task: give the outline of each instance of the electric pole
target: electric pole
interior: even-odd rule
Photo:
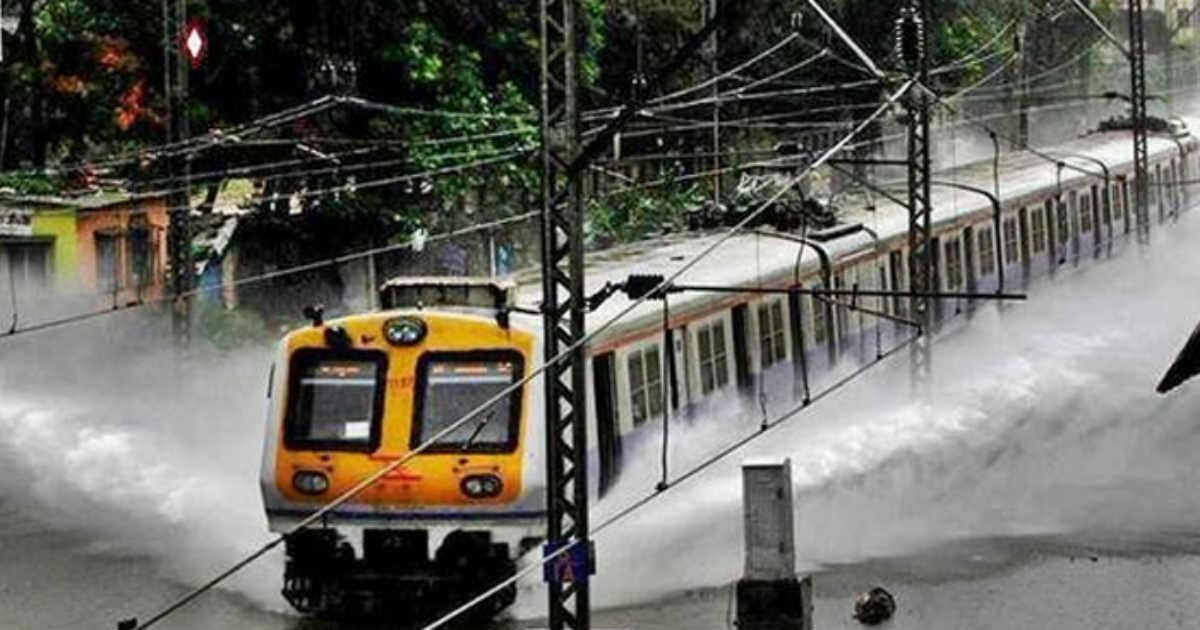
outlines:
[[[578,0],[540,0],[542,211],[542,266],[544,357],[548,364],[566,349],[582,341],[585,335],[583,280],[583,214],[580,171],[567,168],[579,157],[578,51],[583,40],[577,19]],[[574,546],[547,565],[549,623],[552,630],[590,628],[589,575],[592,569],[588,514],[585,354],[579,345],[568,360],[550,365],[543,376],[545,401],[547,486],[547,556],[570,544]]]
[[[713,184],[713,190],[714,212],[718,209],[721,203],[722,183],[720,147],[720,125],[721,121],[720,106],[720,82],[717,78],[719,74],[719,54],[718,31],[714,30],[711,37],[711,71],[713,76],[712,95],[713,101],[712,116]],[[707,0],[706,5],[708,13],[704,22],[711,20],[718,12],[718,0]]]
[[[170,288],[174,296],[172,303],[172,332],[177,346],[186,347],[190,341],[190,308],[193,268],[191,251],[190,200],[190,154],[183,145],[190,133],[186,108],[190,60],[184,53],[184,46],[189,45],[185,36],[187,25],[185,0],[163,0],[164,38],[164,74],[167,99],[167,130],[168,152],[166,160],[168,171],[169,192],[166,200],[169,218],[168,241],[168,253],[170,260]]]
[[[1149,242],[1148,189],[1148,156],[1146,114],[1145,45],[1144,37],[1142,0],[1129,0],[1129,47],[1131,84],[1131,124],[1133,132],[1134,178],[1134,205],[1139,242]]]
[[[936,289],[933,285],[933,259],[931,231],[931,164],[930,113],[931,97],[929,93],[927,50],[929,15],[928,0],[915,0],[902,8],[897,23],[897,42],[906,71],[918,81],[905,98],[907,113],[907,156],[909,228],[909,290],[915,294],[911,301],[911,317],[921,325],[921,334],[912,347],[912,374],[914,385],[928,380],[931,366],[930,331],[932,322],[929,293]]]

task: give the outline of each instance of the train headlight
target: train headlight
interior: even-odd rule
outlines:
[[[460,483],[460,490],[467,496],[471,498],[484,498],[493,497],[499,495],[503,488],[502,480],[496,475],[486,474],[488,475],[473,475],[465,477]]]
[[[427,330],[426,325],[421,319],[414,317],[402,317],[389,320],[384,324],[384,335],[388,342],[394,345],[413,345],[418,343],[425,337]]]
[[[307,471],[298,471],[293,477],[293,487],[301,493],[313,495],[321,494],[325,492],[329,489],[329,478],[324,474],[319,472]]]

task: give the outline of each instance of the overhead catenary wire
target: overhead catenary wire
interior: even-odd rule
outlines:
[[[696,477],[702,472],[794,417],[815,403],[839,390],[879,363],[896,354],[922,335],[918,334],[910,337],[844,377],[813,397],[793,407],[772,421],[761,426],[759,430],[733,443],[650,494],[629,504],[591,529],[591,537],[597,537],[608,529],[662,496],[668,491]],[[557,559],[582,542],[580,539],[572,539],[562,546],[462,605],[422,628],[422,630],[436,630],[500,591]]]
[[[687,94],[704,89],[729,78],[770,56],[799,37],[799,33],[791,33],[775,44],[752,58],[733,68],[702,82],[666,95],[654,98],[646,102],[651,105],[666,102]]]
[[[86,167],[93,168],[133,163],[141,160],[147,155],[173,156],[196,151],[198,147],[206,147],[236,141],[241,136],[257,133],[347,104],[366,109],[387,113],[440,118],[456,118],[489,120],[532,121],[537,117],[531,114],[479,113],[407,107],[381,103],[355,97],[328,95],[243,123],[227,128],[215,128],[185,140],[142,147],[136,150],[117,154],[107,159],[87,159],[56,164],[52,167],[7,171],[11,173],[28,175],[49,174]],[[535,128],[528,126],[513,133],[524,133]]]
[[[649,298],[648,294],[635,299],[595,329],[567,347],[526,376],[503,389],[401,457],[380,468],[301,521],[294,527],[207,583],[187,594],[139,626],[139,630],[144,630],[191,601],[285,540],[291,535],[318,521],[392,471],[397,469],[450,433],[456,430],[496,402],[511,394],[552,366],[563,360],[629,314]],[[810,173],[831,157],[910,89],[914,82],[910,79],[839,142],[797,175],[784,187],[712,243],[707,246],[662,281],[651,293],[663,289],[741,231],[753,220],[764,212],[788,189],[808,177]]]

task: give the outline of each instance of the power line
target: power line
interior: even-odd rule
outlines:
[[[205,584],[189,593],[139,626],[139,630],[143,630],[194,599],[285,540],[294,533],[320,520],[387,474],[403,465],[445,436],[459,428],[493,404],[514,392],[548,369],[570,356],[581,347],[625,317],[650,297],[646,294],[635,299],[613,316],[553,357],[548,358],[528,375],[503,389],[423,443],[411,449],[407,454],[388,463],[301,521],[294,527]],[[911,88],[913,81],[909,80],[883,104],[838,143],[815,160],[778,192],[725,233],[686,262],[651,292],[660,290],[689,270],[731,238],[739,233],[752,221],[764,212],[788,189],[798,183],[832,156]]]

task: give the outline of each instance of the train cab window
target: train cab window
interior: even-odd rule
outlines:
[[[424,353],[418,361],[416,391],[410,444],[413,448],[433,439],[441,432],[518,381],[524,373],[522,355],[510,350],[498,351]],[[511,452],[516,448],[519,431],[521,388],[517,389],[494,402],[460,426],[439,439],[429,448],[429,452],[471,452],[502,453]]]
[[[760,304],[757,308],[758,324],[760,340],[761,366],[764,369],[778,362],[785,360],[787,356],[786,343],[784,328],[783,300],[777,300],[767,304]]]
[[[705,395],[726,385],[729,380],[724,321],[717,321],[709,326],[704,326],[699,329],[697,334],[698,340],[699,363],[701,382],[701,394]]]
[[[1015,218],[1009,218],[1004,220],[1003,225],[1004,251],[1004,259],[1006,264],[1015,263],[1018,259],[1017,223]]]
[[[980,274],[985,276],[994,273],[995,269],[995,263],[994,240],[991,226],[980,227],[978,234],[978,243]]]
[[[1042,208],[1035,208],[1032,212],[1031,222],[1032,224],[1031,230],[1032,236],[1032,252],[1039,253],[1045,250],[1046,244],[1046,230],[1045,217]]]
[[[1081,203],[1080,210],[1080,233],[1090,233],[1092,226],[1092,217],[1091,198],[1085,195],[1080,198]]]
[[[296,352],[292,357],[288,404],[285,425],[285,444],[291,448],[331,450],[373,450],[378,447],[387,361],[385,354],[379,351],[304,349]]]
[[[635,425],[641,424],[649,418],[661,415],[663,411],[662,367],[658,346],[654,345],[643,349],[631,351],[627,359],[627,364],[630,388],[632,418]]]

